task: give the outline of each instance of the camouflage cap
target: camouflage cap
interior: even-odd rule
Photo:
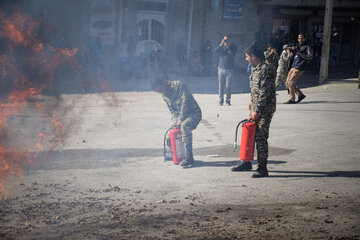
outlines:
[[[290,47],[288,44],[284,44],[286,45],[283,45],[283,50],[284,50]]]

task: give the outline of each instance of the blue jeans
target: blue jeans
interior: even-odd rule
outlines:
[[[223,94],[224,96],[224,90],[226,90],[226,103],[230,103],[231,95],[231,83],[233,74],[233,70],[231,69],[224,69],[219,67],[218,70],[219,89],[219,104],[223,104],[224,100]]]

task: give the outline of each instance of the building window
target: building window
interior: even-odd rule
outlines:
[[[152,40],[156,41],[162,45],[163,45],[164,31],[164,25],[160,22],[155,20],[151,20],[151,40]]]
[[[147,20],[140,20],[142,21],[138,22],[137,27],[137,34],[138,42],[139,42],[143,41],[148,40],[148,26],[149,20],[145,19]]]

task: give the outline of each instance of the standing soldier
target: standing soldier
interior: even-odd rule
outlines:
[[[278,66],[276,76],[276,80],[275,85],[276,89],[279,88],[282,83],[286,83],[285,82],[289,71],[290,63],[291,58],[292,60],[293,54],[290,50],[290,46],[288,45],[284,45],[283,48],[283,50],[281,54],[278,62]]]
[[[276,108],[275,76],[273,69],[264,62],[264,55],[262,50],[258,46],[253,44],[245,50],[246,59],[252,66],[252,72],[250,76],[251,97],[251,101],[249,105],[250,115],[249,120],[254,120],[257,124],[255,139],[257,154],[258,167],[256,171],[252,176],[254,178],[267,177],[268,175],[267,165],[268,153],[268,144],[267,140],[269,135],[269,129],[272,118]],[[242,161],[238,166],[232,168],[232,171],[249,171],[253,168],[251,162]]]
[[[192,132],[198,125],[202,118],[201,110],[198,104],[188,89],[185,84],[180,81],[169,81],[160,77],[156,77],[152,80],[151,85],[152,89],[157,92],[162,94],[164,100],[167,104],[168,108],[171,113],[175,125],[177,125],[181,129],[182,139],[185,145],[185,152],[186,156],[184,160],[179,164],[182,166],[187,167],[192,165],[194,161],[193,157],[192,142]]]
[[[274,47],[270,44],[268,44],[267,47],[267,51],[264,52],[265,59],[265,63],[270,67],[272,68],[274,72],[276,72],[278,65],[279,56],[278,53]]]

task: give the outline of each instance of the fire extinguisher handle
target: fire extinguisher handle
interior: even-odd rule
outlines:
[[[238,123],[236,127],[235,137],[234,148],[234,152],[236,150],[237,146],[237,141],[238,129],[241,124],[245,122],[246,122],[250,121],[247,119],[245,119],[243,120]]]

